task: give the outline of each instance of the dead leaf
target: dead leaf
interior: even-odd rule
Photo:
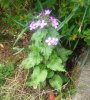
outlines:
[[[0,43],[0,48],[4,48],[4,45]]]
[[[77,34],[73,35],[72,39],[74,42],[77,38],[77,35],[75,35]]]

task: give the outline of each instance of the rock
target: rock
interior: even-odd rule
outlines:
[[[75,96],[74,96],[72,100],[90,100],[90,53],[89,56],[88,60],[86,64],[82,69],[80,76],[78,80],[77,88],[77,92]],[[85,56],[84,55],[84,57],[85,57]]]

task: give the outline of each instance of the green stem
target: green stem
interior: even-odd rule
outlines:
[[[73,48],[73,52],[77,46],[80,39],[78,37],[78,39],[75,44]]]

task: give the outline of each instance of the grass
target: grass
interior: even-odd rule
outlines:
[[[1,100],[43,100],[44,99],[44,95],[45,95],[50,92],[52,91],[47,89],[46,91],[45,89],[41,90],[39,88],[35,90],[31,89],[33,88],[26,87],[25,83],[28,75],[28,70],[26,71],[27,70],[23,70],[19,68],[17,68],[15,72],[15,75],[13,77],[9,78],[7,78],[5,84],[4,85],[0,87],[0,94]],[[7,98],[9,99],[6,99]]]

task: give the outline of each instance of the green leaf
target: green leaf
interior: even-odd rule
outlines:
[[[73,52],[64,48],[57,48],[57,52],[61,59],[62,59],[63,63],[67,61],[68,57],[68,56]]]
[[[37,50],[36,51],[41,53],[47,61],[48,59],[51,54],[53,50],[53,47],[51,46],[46,45],[48,44],[42,43],[35,43],[37,44],[33,44],[30,46],[29,47],[31,51]]]
[[[45,38],[48,32],[47,29],[38,29],[32,36],[31,40],[36,42],[40,42],[44,39],[42,38]]]
[[[33,73],[31,77],[31,80],[26,83],[30,86],[37,87],[40,83],[45,81],[47,76],[47,70],[45,69],[41,70],[39,66],[38,66],[34,68]]]
[[[49,31],[49,35],[48,33],[47,37],[51,36],[49,37],[58,37],[59,35],[58,31],[56,29],[52,28],[51,28],[47,31]]]
[[[51,54],[53,50],[53,47],[51,46],[47,46],[49,45],[44,44],[41,50],[41,52],[45,59],[48,60],[48,59]]]
[[[54,71],[65,71],[64,65],[62,64],[62,60],[54,54],[53,53],[53,57],[52,55],[47,65],[47,68],[49,68]]]
[[[62,78],[58,75],[56,75],[51,79],[49,81],[50,85],[56,90],[60,92],[63,84]]]
[[[40,76],[39,74],[40,82],[44,82],[47,76],[47,70],[45,68],[43,71],[42,69]]]
[[[34,67],[33,72],[31,76],[33,79],[37,77],[40,72],[40,67]]]
[[[83,35],[85,43],[86,42],[89,46],[90,44],[90,29],[86,29],[88,30],[84,31]]]
[[[67,73],[59,73],[59,75],[62,79],[63,83],[67,83],[69,81],[69,77],[65,74]]]
[[[54,76],[54,71],[50,70],[48,70],[48,76],[46,77],[51,78]]]
[[[42,60],[42,56],[38,53],[40,52],[35,51],[37,52],[31,52],[27,58],[22,62],[22,64],[24,67],[24,68],[28,69],[35,66],[36,65],[38,65]]]

